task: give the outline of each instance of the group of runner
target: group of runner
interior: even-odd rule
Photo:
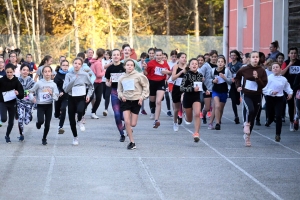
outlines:
[[[49,131],[52,117],[52,110],[54,101],[54,117],[59,119],[58,134],[64,134],[64,125],[67,109],[71,129],[73,136],[73,145],[79,145],[77,126],[81,131],[85,131],[85,119],[87,106],[92,103],[91,119],[99,119],[97,112],[103,96],[105,103],[103,117],[108,115],[108,107],[111,100],[116,125],[120,135],[120,143],[125,141],[125,130],[130,141],[126,149],[136,149],[132,127],[136,126],[139,114],[147,115],[143,101],[149,98],[150,117],[153,121],[153,128],[158,128],[161,124],[160,120],[162,101],[166,101],[168,110],[167,115],[173,118],[173,130],[177,133],[183,120],[187,125],[194,121],[194,131],[193,138],[196,143],[200,140],[200,132],[201,120],[203,124],[208,123],[208,129],[221,130],[221,121],[228,94],[231,99],[236,124],[240,123],[236,105],[243,104],[243,127],[245,146],[251,146],[250,136],[254,125],[260,125],[260,115],[263,108],[266,112],[266,119],[265,126],[269,127],[271,123],[276,122],[275,141],[280,142],[282,125],[285,120],[285,109],[287,103],[289,112],[290,131],[298,130],[299,126],[300,92],[300,64],[298,58],[298,48],[289,48],[288,60],[284,61],[284,55],[279,52],[278,41],[270,43],[270,53],[266,56],[261,52],[254,51],[244,54],[236,50],[229,51],[231,62],[227,64],[225,57],[214,50],[204,55],[200,55],[187,61],[187,55],[182,52],[172,51],[168,63],[168,54],[164,53],[162,49],[150,48],[147,53],[142,53],[138,62],[135,52],[128,44],[124,44],[121,49],[105,50],[100,48],[95,51],[91,49],[79,54],[70,64],[64,55],[60,57],[59,64],[54,71],[51,66],[53,61],[52,56],[46,55],[37,69],[30,54],[27,54],[25,60],[17,60],[18,52],[11,51],[6,59],[0,56],[0,123],[8,121],[5,139],[7,143],[11,143],[10,136],[14,123],[14,118],[18,119],[18,124],[20,136],[18,141],[24,141],[24,126],[32,121],[32,110],[35,106],[37,110],[36,128],[40,129],[44,123],[42,144],[47,146],[47,135]],[[173,116],[171,111],[170,96],[173,103]],[[262,97],[266,103],[262,107]],[[33,73],[37,74],[33,79]]]

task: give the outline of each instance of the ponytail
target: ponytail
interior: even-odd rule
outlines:
[[[43,65],[47,62],[45,61],[49,61],[52,57],[50,55],[46,55],[42,60],[38,67],[45,66]]]

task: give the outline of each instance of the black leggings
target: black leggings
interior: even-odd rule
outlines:
[[[293,97],[289,100],[287,100],[288,108],[289,118],[290,122],[293,122],[294,120],[294,116],[295,102],[294,104],[295,95],[293,95]]]
[[[59,127],[62,128],[64,124],[66,115],[66,109],[68,105],[68,98],[59,98],[58,101],[55,101],[55,112],[54,114],[55,118],[59,118],[60,119],[59,123]]]
[[[94,83],[94,92],[96,100],[95,101],[94,105],[92,109],[92,113],[96,113],[97,110],[101,102],[101,99],[103,91],[103,87],[102,83]]]
[[[260,107],[261,107],[261,100],[262,96],[260,95],[251,95],[243,94],[243,118],[244,122],[250,123],[250,132],[252,131],[254,124],[254,122]]]
[[[0,113],[2,123],[7,121],[7,112],[8,114],[8,124],[6,134],[6,135],[8,138],[10,134],[14,124],[14,118],[16,110],[16,106],[15,102],[13,103],[8,103],[0,102]]]
[[[238,117],[237,105],[240,105],[240,94],[241,93],[237,92],[235,85],[231,85],[233,86],[230,88],[229,94],[231,99],[233,112],[234,112],[235,117]]]
[[[46,139],[50,128],[50,124],[52,116],[52,103],[50,104],[38,104],[37,107],[37,122],[38,126],[42,126],[40,125],[44,124],[44,130],[43,139]]]
[[[166,90],[165,95],[166,102],[167,108],[167,110],[171,110],[170,103],[169,91],[168,93]],[[166,87],[167,89],[168,85],[166,82]]]
[[[267,111],[266,111],[268,114],[268,119],[267,123],[270,124],[274,121],[274,117],[276,114],[276,135],[280,135],[281,134],[282,124],[282,118],[281,120],[282,114],[282,109],[284,102],[284,96],[280,97],[265,96],[267,107]]]
[[[107,110],[110,102],[111,88],[112,87],[107,87],[105,82],[100,83],[102,84],[103,88],[103,97],[105,100],[105,110]]]
[[[77,137],[76,121],[75,118],[76,112],[77,114],[77,120],[80,121],[81,121],[85,108],[85,96],[75,97],[69,96],[68,103],[68,111],[70,126],[74,137]]]

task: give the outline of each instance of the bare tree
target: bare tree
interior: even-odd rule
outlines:
[[[94,39],[95,33],[95,24],[94,11],[93,4],[93,0],[89,0],[89,6],[90,12],[91,18],[90,16],[92,25],[91,41],[91,46],[94,50],[95,48],[95,43]]]
[[[170,1],[166,0],[166,35],[170,35],[170,26],[169,11],[169,2]]]
[[[74,32],[75,38],[75,46],[76,54],[79,53],[80,49],[79,48],[79,32],[77,23],[76,19],[77,21],[77,13],[76,8],[77,4],[77,0],[74,0],[74,12],[73,16],[74,14],[73,21]]]
[[[5,0],[5,3],[7,11],[8,23],[10,24],[8,24],[10,37],[14,46],[16,46],[16,42],[15,39],[13,26],[12,15],[12,11],[9,4],[8,0]]]
[[[132,0],[129,0],[129,4],[128,8],[129,14],[129,43],[132,48],[133,46],[133,20],[132,5]]]
[[[17,0],[18,12],[18,17],[17,17],[14,9],[12,0],[10,0],[9,3],[11,7],[12,15],[16,26],[17,32],[17,47],[20,48],[20,32],[21,16],[22,16],[21,13],[20,5],[19,0]]]
[[[199,4],[198,0],[194,0],[194,26],[196,41],[199,42],[199,37],[200,33],[199,26],[199,6],[198,2]]]
[[[34,45],[36,40],[35,29],[35,19],[34,15],[35,17],[34,12],[34,2],[35,1],[31,0],[31,17],[32,33],[32,38],[31,43],[32,47],[32,51],[34,58],[34,60],[36,60],[36,56],[34,55],[36,55],[34,49]]]
[[[39,7],[38,6],[39,14],[39,21],[40,31],[40,35],[45,35],[45,18],[44,9],[42,5],[44,4],[44,0],[40,0],[38,1]]]
[[[208,19],[209,25],[209,36],[214,36],[215,34],[215,14],[214,10],[213,3],[211,0],[209,3],[209,15]]]
[[[36,37],[37,53],[37,57],[39,63],[41,60],[41,55],[40,40],[40,35],[39,20],[39,2],[40,1],[36,0],[36,5],[35,9],[36,13]]]
[[[110,7],[107,1],[108,0],[104,0],[105,7],[108,13],[109,25],[109,31],[110,49],[114,49],[114,36],[112,22],[112,15]]]

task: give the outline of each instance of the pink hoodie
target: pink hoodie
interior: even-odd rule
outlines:
[[[102,82],[102,78],[105,74],[105,70],[103,68],[102,63],[102,59],[94,60],[96,59],[91,59],[90,61],[91,65],[91,69],[94,73],[96,77],[95,83],[100,83]]]

